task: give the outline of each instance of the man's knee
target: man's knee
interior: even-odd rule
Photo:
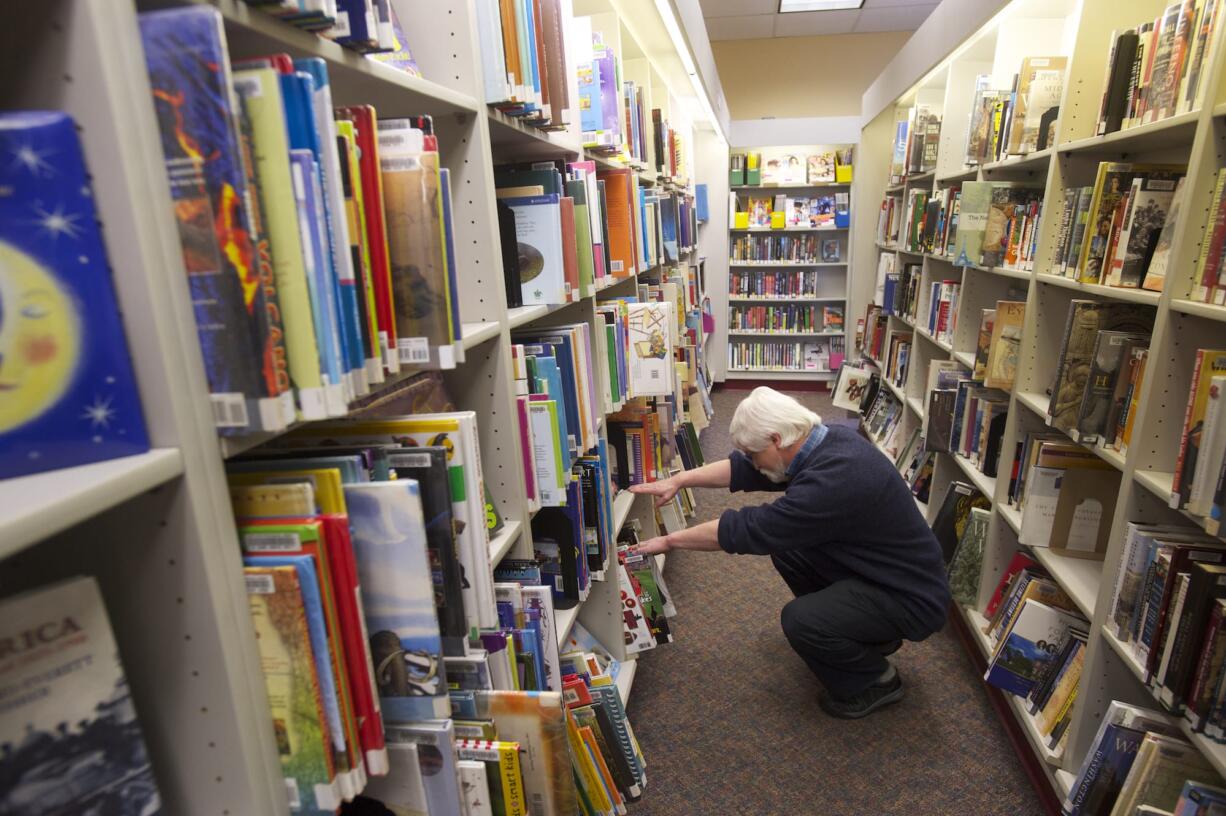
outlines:
[[[821,616],[816,614],[812,604],[803,596],[794,599],[785,604],[780,613],[781,625],[786,637],[790,640],[802,639],[810,641],[829,639],[832,635]]]

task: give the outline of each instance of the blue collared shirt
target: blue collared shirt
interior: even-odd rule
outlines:
[[[809,435],[785,471],[785,475],[790,479],[798,472],[800,468],[808,459],[811,453],[823,442],[828,432],[828,427],[821,423],[814,426]]]

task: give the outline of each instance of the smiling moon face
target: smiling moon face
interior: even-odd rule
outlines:
[[[7,243],[0,241],[0,433],[5,433],[38,417],[61,398],[69,385],[80,355],[81,331],[78,318],[70,296],[49,272],[28,256]]]

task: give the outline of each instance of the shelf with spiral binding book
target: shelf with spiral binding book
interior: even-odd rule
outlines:
[[[852,151],[848,147],[816,145],[812,146],[752,148],[734,151],[730,158],[728,326],[727,378],[735,379],[829,380],[845,355],[844,321],[850,253],[847,239],[851,209]],[[780,343],[779,338],[797,337],[795,343]]]
[[[852,281],[864,375],[886,378],[874,401],[902,402],[902,411],[865,405],[876,440],[927,502],[927,516],[953,561],[951,580],[972,653],[1009,704],[1003,708],[1056,799],[1076,794],[1097,744],[1098,724],[1114,701],[1148,700],[1202,758],[1214,784],[1225,754],[1211,736],[1217,710],[1190,725],[1185,710],[1199,647],[1183,648],[1183,631],[1201,632],[1210,611],[1176,612],[1141,643],[1107,638],[1103,621],[1122,612],[1117,596],[1142,524],[1167,524],[1207,553],[1219,549],[1226,421],[1213,396],[1226,379],[1221,329],[1226,313],[1221,253],[1224,243],[1220,106],[1225,98],[1222,14],[1202,4],[1139,3],[1124,10],[1108,2],[1040,4],[1015,0],[926,76],[876,113],[862,132],[858,193],[882,201],[876,212],[859,211],[852,233],[856,250],[875,256],[874,274]],[[1020,615],[1056,617],[1033,604],[1069,610],[1051,635],[1061,642],[1058,667],[1077,667],[1079,683],[1010,685],[993,655]],[[1180,59],[1147,79],[1145,55],[1183,37]],[[1155,584],[1157,611],[1166,609],[1175,583],[1200,580],[1186,565]],[[1031,587],[1046,598],[999,609]],[[1138,651],[1150,657],[1144,672],[1127,662]],[[1184,9],[1195,24],[1183,28],[1171,9]],[[1089,518],[1075,514],[1088,501],[1097,508]],[[969,537],[949,532],[969,519]],[[894,381],[904,349],[905,379]]]

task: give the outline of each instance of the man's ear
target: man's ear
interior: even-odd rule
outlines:
[[[776,433],[772,433],[770,436],[771,442],[777,447],[782,447],[781,442],[781,438],[780,434]]]

